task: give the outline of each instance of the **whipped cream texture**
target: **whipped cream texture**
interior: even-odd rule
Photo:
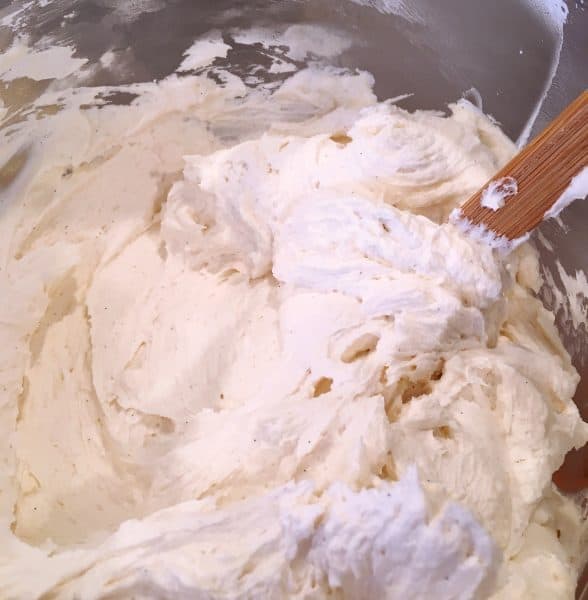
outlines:
[[[533,295],[540,284],[536,254],[525,244],[506,257],[462,234],[447,217],[511,157],[516,148],[490,120],[464,100],[451,106],[451,114],[408,112],[390,102],[376,102],[369,75],[313,65],[266,89],[249,87],[228,72],[219,81],[200,73],[114,89],[46,90],[29,113],[0,132],[0,290],[0,596],[8,598],[561,598],[573,597],[584,530],[577,507],[555,489],[550,479],[569,449],[588,441],[588,429],[572,400],[579,377],[557,335],[552,316]],[[208,55],[227,52],[222,42],[196,45]],[[185,71],[202,67],[202,60],[188,54],[182,64]],[[121,91],[132,95],[125,105],[113,101]]]

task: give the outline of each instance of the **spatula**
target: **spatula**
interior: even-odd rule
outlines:
[[[476,237],[496,247],[509,250],[528,238],[530,232],[546,218],[555,216],[574,199],[585,197],[588,192],[588,90],[586,90],[555,119],[548,127],[517,155],[461,207],[453,211],[449,220]]]

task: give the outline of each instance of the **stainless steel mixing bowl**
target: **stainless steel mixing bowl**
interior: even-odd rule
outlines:
[[[22,6],[18,26],[34,44],[47,36],[75,45],[79,56],[88,58],[98,66],[101,54],[113,48],[125,53],[126,70],[118,71],[97,68],[84,85],[120,84],[161,78],[172,73],[195,38],[213,29],[227,31],[232,28],[295,23],[323,23],[347,32],[354,44],[332,62],[338,66],[366,69],[375,75],[375,90],[380,99],[412,93],[401,105],[409,109],[424,108],[444,110],[448,104],[465,94],[483,101],[483,110],[496,118],[510,137],[519,140],[535,117],[532,136],[588,85],[588,10],[582,1],[568,3],[569,12],[561,48],[561,29],[557,24],[561,16],[544,8],[557,5],[557,1],[545,0],[312,0],[54,0],[50,2],[0,2],[0,19]],[[588,204],[579,202],[565,211],[561,222],[550,221],[541,227],[544,243],[535,235],[544,268],[557,281],[556,257],[568,273],[588,269],[586,230],[588,223]],[[576,399],[584,418],[588,419],[588,335],[586,323],[574,329],[566,322],[563,310],[557,313],[557,324],[582,378]],[[574,452],[555,479],[563,489],[571,491],[588,486],[588,452]],[[265,60],[263,48],[236,45],[226,58],[227,67],[243,75]],[[0,51],[9,45],[15,32],[12,27],[0,27]],[[540,293],[546,305],[555,308],[553,293],[546,287]]]

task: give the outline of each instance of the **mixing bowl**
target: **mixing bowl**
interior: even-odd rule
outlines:
[[[375,91],[380,99],[412,94],[401,101],[402,107],[445,110],[448,103],[465,96],[492,115],[510,137],[522,143],[536,133],[588,85],[588,11],[581,2],[568,2],[568,17],[564,26],[566,7],[558,2],[523,0],[446,0],[442,3],[435,0],[222,0],[208,2],[189,0],[58,0],[6,4],[0,11],[0,50],[7,48],[17,33],[28,37],[30,44],[42,44],[44,40],[76,46],[76,55],[89,59],[86,79],[73,85],[121,84],[162,78],[172,73],[195,38],[209,31],[301,23],[329,25],[347,33],[351,46],[330,60],[336,66],[364,69],[375,75]],[[549,283],[540,292],[541,298],[556,314],[557,326],[582,378],[575,398],[584,418],[588,418],[588,336],[586,319],[588,301],[582,294],[573,300],[577,319],[570,319],[570,309],[553,287],[563,289],[565,274],[588,273],[585,230],[588,223],[588,205],[578,201],[556,221],[545,222],[533,238],[542,258],[542,268]],[[588,486],[588,459],[583,451],[573,452],[554,479],[564,491],[575,492]],[[227,68],[244,77],[254,72],[255,66],[267,60],[262,47],[235,44],[225,60]],[[102,68],[101,56],[114,49],[124,60],[122,69]],[[30,93],[3,98],[5,104],[31,101]],[[109,101],[125,103],[129,100],[122,95]]]

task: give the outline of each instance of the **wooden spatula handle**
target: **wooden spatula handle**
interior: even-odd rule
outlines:
[[[571,104],[539,135],[490,180],[487,184],[461,207],[461,214],[474,225],[482,224],[499,236],[504,236],[512,240],[522,236],[539,225],[545,214],[557,200],[573,179],[584,167],[588,166],[588,89]],[[495,211],[480,205],[482,195],[488,184],[506,177],[515,178],[518,188],[517,193],[506,201],[504,206]]]

